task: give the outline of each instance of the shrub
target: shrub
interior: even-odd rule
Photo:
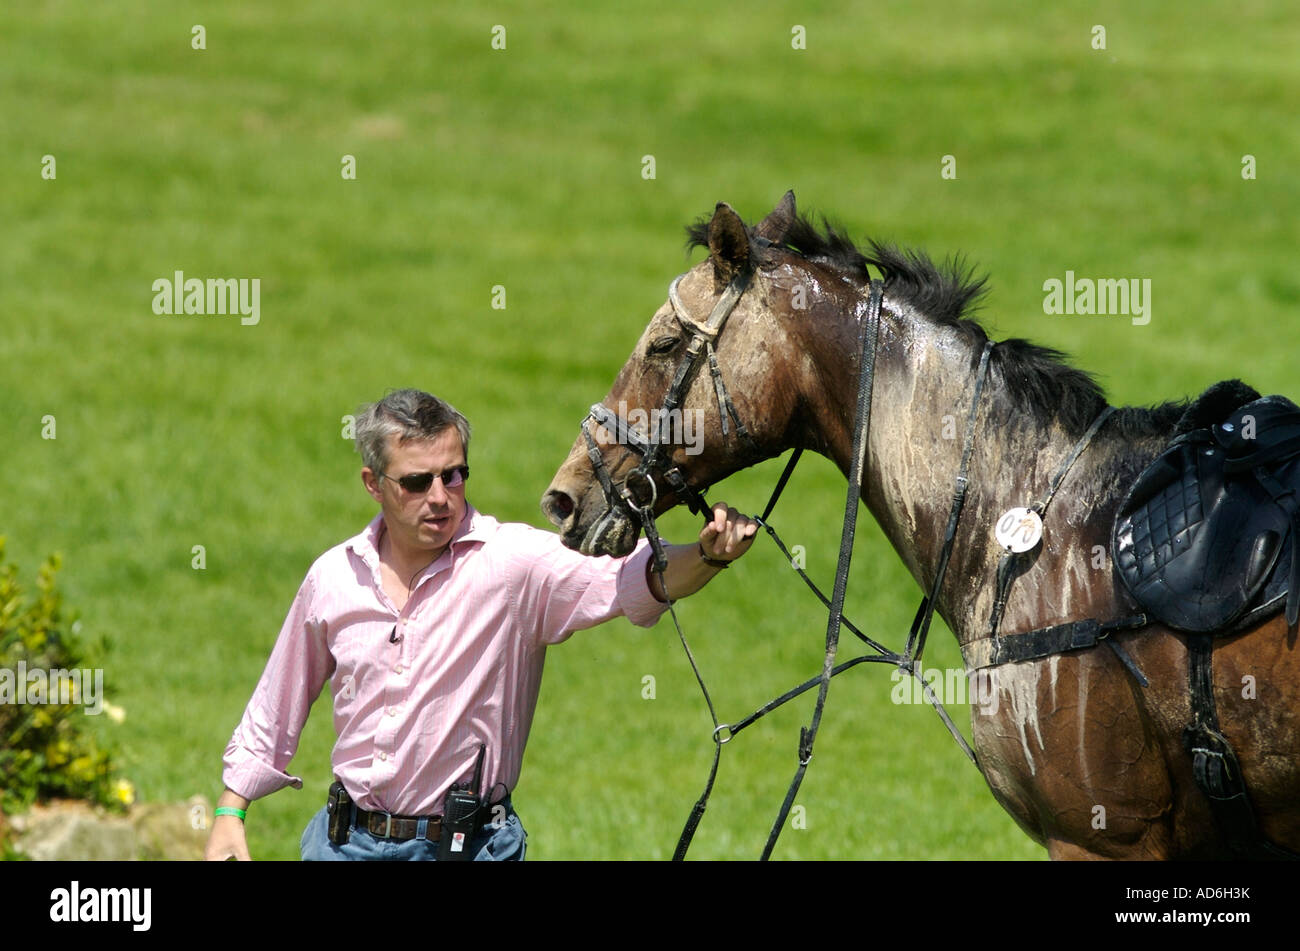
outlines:
[[[20,672],[49,685],[55,682],[50,672],[96,669],[109,644],[102,638],[93,650],[84,646],[78,637],[80,625],[74,613],[65,610],[55,580],[61,564],[57,554],[44,561],[38,572],[35,596],[28,600],[17,580],[17,567],[6,562],[4,537],[0,537],[0,811],[13,814],[24,810],[34,802],[54,798],[81,799],[119,810],[130,801],[130,785],[116,774],[113,748],[101,743],[89,728],[81,697],[55,689],[44,690],[40,702],[19,703],[17,689]]]

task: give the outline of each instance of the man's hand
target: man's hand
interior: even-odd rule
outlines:
[[[746,552],[752,544],[757,533],[758,523],[720,500],[712,504],[712,518],[701,531],[699,538],[700,546],[706,556],[719,561],[729,562],[738,558]]]
[[[242,861],[251,861],[246,842],[243,820],[236,816],[222,815],[214,818],[211,832],[205,850],[204,858],[208,861],[224,861],[232,858]],[[228,806],[246,810],[250,802],[227,788],[218,800],[217,807]]]
[[[757,532],[757,522],[743,515],[723,502],[715,502],[712,507],[712,517],[701,531],[698,543],[687,545],[666,545],[665,550],[668,561],[664,574],[664,581],[673,600],[695,593],[722,569],[726,564],[711,565],[703,559],[708,558],[717,562],[728,563],[740,557],[752,544]],[[660,601],[669,601],[657,573],[647,563],[647,581],[653,595]]]

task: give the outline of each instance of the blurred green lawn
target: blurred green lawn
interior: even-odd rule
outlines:
[[[454,402],[474,423],[472,503],[497,517],[545,525],[536,504],[591,402],[602,396],[684,259],[682,227],[725,199],[753,221],[793,186],[801,204],[865,234],[970,257],[993,276],[984,320],[996,337],[1021,336],[1069,351],[1122,404],[1189,395],[1229,375],[1293,397],[1300,218],[1300,26],[1289,3],[1183,3],[949,4],[753,3],[703,14],[693,4],[387,3],[383,12],[335,2],[236,8],[153,2],[12,4],[0,12],[0,299],[4,455],[0,527],[28,579],[45,553],[63,551],[68,599],[114,646],[105,682],[126,723],[94,723],[126,745],[126,772],[150,801],[220,792],[220,760],[303,574],[317,554],[360,529],[372,513],[341,418],[393,386],[418,385]],[[708,772],[710,721],[669,622],[645,632],[618,621],[552,650],[517,801],[535,858],[666,858]],[[928,708],[892,705],[887,672],[870,666],[836,680],[801,804],[807,828],[786,831],[777,853],[782,858],[1043,858],[994,801]],[[736,719],[820,668],[825,616],[767,543],[680,611],[723,720]],[[756,858],[788,782],[811,698],[768,717],[725,749],[717,790],[691,854],[699,858]],[[300,830],[325,797],[332,730],[325,696],[309,721],[294,768],[306,785],[254,804],[247,829],[255,858],[296,858]],[[777,512],[777,526],[827,584],[834,572],[844,480],[821,459],[805,462]],[[876,636],[898,647],[920,595],[872,522],[861,529],[849,613]],[[1152,279],[1152,322],[1043,315],[1043,282],[1065,274]],[[151,282],[178,270],[192,277],[260,277],[262,321],[153,315]],[[775,462],[735,477],[713,495],[757,511],[780,469]],[[929,658],[942,667],[960,664],[951,636],[937,630]],[[693,520],[679,512],[666,522],[668,538],[693,537]],[[342,156],[356,156],[357,180],[340,177]],[[57,418],[57,440],[41,439],[43,416]],[[206,27],[206,50],[191,49],[193,24]],[[57,179],[41,179],[42,156],[56,157]],[[940,178],[942,156],[955,156],[957,179]],[[507,288],[507,308],[490,308],[493,285]],[[207,569],[191,569],[193,545],[205,546]],[[1258,178],[1242,179],[1242,156],[1255,156]],[[1093,25],[1106,27],[1106,50],[1092,49]],[[506,27],[506,50],[490,48],[496,24]],[[806,49],[791,48],[794,26],[806,28]],[[642,699],[643,677],[655,677],[656,699]]]

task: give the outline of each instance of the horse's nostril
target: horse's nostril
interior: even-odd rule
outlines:
[[[571,497],[562,491],[551,490],[546,493],[542,503],[543,510],[554,525],[559,526],[569,519],[573,513],[575,505]]]

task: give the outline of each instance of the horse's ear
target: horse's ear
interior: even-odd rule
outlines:
[[[708,244],[716,280],[720,283],[728,283],[750,263],[750,243],[746,227],[737,213],[726,202],[719,202],[708,228]]]
[[[756,230],[760,236],[775,244],[781,244],[784,240],[796,217],[796,208],[794,191],[788,190],[775,209],[765,217]]]

